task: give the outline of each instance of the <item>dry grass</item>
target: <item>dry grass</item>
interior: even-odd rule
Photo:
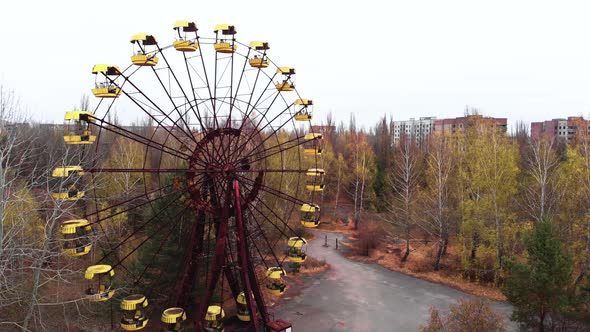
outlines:
[[[304,263],[302,265],[300,269],[299,273],[308,274],[315,274],[324,272],[328,270],[329,266],[324,259],[320,260],[318,260],[310,256],[308,256]]]

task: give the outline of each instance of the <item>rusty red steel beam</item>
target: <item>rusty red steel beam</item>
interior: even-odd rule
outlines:
[[[247,241],[243,220],[242,209],[240,198],[239,182],[235,179],[233,183],[235,198],[235,214],[237,225],[239,252],[240,275],[245,288],[244,291],[247,304],[249,308],[249,314],[255,331],[260,331],[259,326],[259,322],[256,316],[257,311],[254,301],[255,300],[259,308],[259,311],[265,323],[267,321],[266,312],[263,299],[254,274],[249,272],[251,265],[248,258]],[[250,280],[252,276],[254,280]]]

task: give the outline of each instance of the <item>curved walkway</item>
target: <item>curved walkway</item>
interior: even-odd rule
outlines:
[[[430,307],[435,306],[445,311],[460,298],[471,297],[470,295],[446,286],[415,278],[389,270],[377,264],[350,260],[342,256],[334,247],[335,239],[344,240],[344,235],[336,233],[327,233],[315,231],[316,239],[308,244],[307,253],[318,260],[324,259],[331,266],[328,271],[313,278],[300,293],[276,309],[277,316],[293,323],[293,332],[308,331],[318,332],[329,331],[418,331],[419,326],[427,321]],[[508,320],[512,309],[510,305],[494,301],[492,305],[495,309],[505,313]],[[327,235],[329,247],[323,247],[325,234]],[[511,325],[511,329],[515,330],[515,326]]]

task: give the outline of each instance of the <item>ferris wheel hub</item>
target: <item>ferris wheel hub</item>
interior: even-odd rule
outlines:
[[[263,171],[256,172],[251,171],[253,167],[262,169],[260,161],[251,161],[260,157],[259,151],[260,147],[258,137],[249,132],[234,128],[220,128],[210,131],[197,143],[189,160],[189,170],[195,171],[187,173],[187,187],[190,194],[190,201],[186,204],[197,209],[201,209],[213,214],[217,213],[224,203],[220,201],[214,202],[207,195],[208,189],[204,190],[203,188],[214,188],[219,192],[224,191],[235,180],[242,182],[241,189],[246,204],[257,198],[264,175]]]

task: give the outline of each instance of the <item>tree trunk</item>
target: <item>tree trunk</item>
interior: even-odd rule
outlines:
[[[54,210],[54,213],[49,220],[49,226],[46,231],[45,238],[42,249],[39,256],[32,265],[33,273],[30,297],[23,324],[23,329],[27,331],[37,305],[37,299],[39,291],[42,286],[41,274],[43,266],[47,263],[50,257],[52,248],[51,247],[53,239],[53,234],[55,234],[55,229],[57,222],[57,217]]]
[[[362,168],[363,170],[361,180],[361,184],[360,195],[359,199],[360,199],[359,205],[358,216],[355,227],[355,229],[358,229],[358,225],[360,222],[363,209],[363,205],[364,197],[363,199],[364,194],[365,182],[365,166],[366,168],[364,153],[363,156],[363,161]]]
[[[409,229],[407,229],[406,232],[406,250],[404,256],[403,256],[401,261],[404,262],[406,262],[410,253],[410,242],[409,233]]]
[[[333,217],[336,217],[338,214],[338,204],[340,191],[341,181],[341,168],[339,164],[336,191],[335,198],[334,213]]]
[[[473,242],[471,250],[470,259],[471,261],[475,260],[477,256],[478,238],[478,234],[476,233],[474,234],[473,235]]]
[[[545,326],[544,322],[546,315],[546,313],[542,308],[541,311],[539,318],[539,332],[544,332],[545,328]]]
[[[579,284],[584,278],[590,266],[589,261],[587,257],[585,257],[583,263],[581,264],[580,271],[576,277],[573,284],[574,288],[578,286]],[[587,255],[588,255],[587,251],[586,254]]]
[[[5,158],[0,158],[0,256],[1,258],[4,246],[4,212],[5,204],[6,200],[4,199],[5,179],[4,169],[1,161]]]
[[[443,253],[444,243],[444,239],[443,241],[442,236],[439,240],[436,257],[435,260],[433,267],[435,271],[438,271],[440,268],[440,263]]]

